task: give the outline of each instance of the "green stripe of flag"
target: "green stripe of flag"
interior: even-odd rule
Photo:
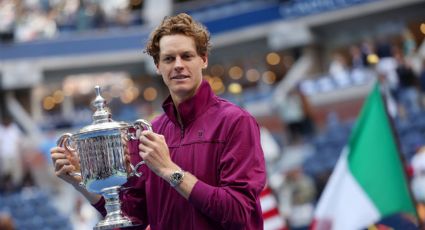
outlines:
[[[399,212],[404,212],[416,215],[414,203],[410,195],[403,165],[398,150],[395,137],[385,108],[384,102],[380,93],[378,84],[376,84],[366,101],[363,107],[358,120],[350,138],[348,161],[350,171],[383,216]]]

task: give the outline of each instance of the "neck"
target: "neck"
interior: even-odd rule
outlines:
[[[183,125],[182,121],[181,116],[178,109],[179,105],[184,101],[186,100],[180,97],[171,95],[172,100],[175,108],[177,120],[178,122],[181,126]]]
[[[176,112],[177,110],[176,114],[177,112],[176,116],[177,114],[177,120],[181,127],[183,127],[183,123],[180,115],[177,109]]]
[[[179,112],[179,105],[185,101],[195,96],[201,85],[202,81],[201,81],[194,90],[189,93],[181,95],[177,94],[173,94],[170,90],[170,95],[174,105],[176,113],[177,120],[182,127],[183,125],[181,115]]]

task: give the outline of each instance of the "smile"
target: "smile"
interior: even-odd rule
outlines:
[[[177,80],[189,78],[189,76],[185,75],[177,75],[172,77],[171,76],[171,80],[175,80],[173,79]]]

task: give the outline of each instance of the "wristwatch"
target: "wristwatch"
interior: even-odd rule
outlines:
[[[175,187],[179,185],[183,180],[185,173],[183,170],[180,169],[171,174],[170,179],[170,185],[173,187]]]

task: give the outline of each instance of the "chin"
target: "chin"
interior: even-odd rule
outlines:
[[[171,86],[170,91],[171,91],[175,94],[184,94],[190,91],[194,87],[191,87],[187,85],[176,85],[172,87]]]
[[[193,85],[180,85],[170,88],[170,90],[171,92],[176,95],[181,95],[181,96],[185,95],[189,95],[193,93],[195,90],[195,86]]]

